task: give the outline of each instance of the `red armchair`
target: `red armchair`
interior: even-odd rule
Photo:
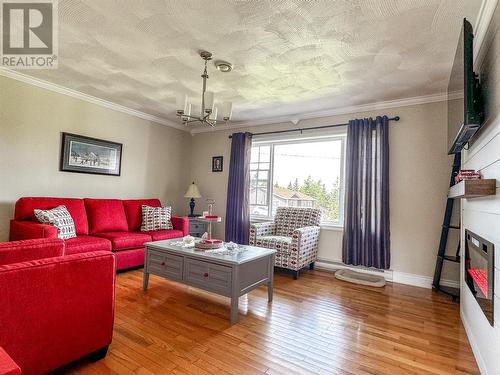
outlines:
[[[0,374],[19,374],[19,367],[23,374],[37,374],[49,372],[89,354],[95,358],[104,356],[112,339],[114,317],[115,257],[111,252],[100,251],[61,256],[64,251],[64,241],[57,239],[42,239],[0,243],[0,338],[0,347],[6,351],[0,351]]]
[[[0,266],[2,265],[16,263],[38,259],[64,256],[64,243],[62,240],[49,238],[43,239],[2,242],[0,244]]]

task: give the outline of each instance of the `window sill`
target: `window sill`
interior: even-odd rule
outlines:
[[[271,218],[261,217],[251,217],[250,220],[251,224],[256,223],[268,222],[272,222],[274,220],[271,216]]]
[[[343,232],[344,229],[343,226],[334,224],[330,224],[324,223],[326,224],[320,224],[320,228],[323,230],[336,231]],[[261,217],[261,218],[254,217],[250,219],[251,224],[257,223],[268,222],[272,222],[274,218],[265,218]]]
[[[320,224],[320,228],[323,230],[336,231],[343,232],[344,229],[343,226],[330,224]]]

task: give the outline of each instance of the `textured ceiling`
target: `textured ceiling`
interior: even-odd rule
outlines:
[[[463,16],[474,22],[482,0],[269,0],[265,1],[181,0],[59,0],[59,69],[53,70],[23,71],[30,75],[150,114],[177,121],[175,114],[176,92],[185,91],[195,104],[199,103],[202,63],[197,50],[204,49],[214,52],[214,57],[232,62],[235,69],[230,73],[220,73],[210,64],[208,88],[216,93],[216,104],[226,100],[233,100],[233,120],[252,120],[445,92]]]

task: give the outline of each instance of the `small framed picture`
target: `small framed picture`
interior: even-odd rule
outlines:
[[[105,175],[120,176],[121,166],[122,144],[114,142],[68,133],[62,133],[62,139],[60,161],[60,170],[68,172],[87,173]]]
[[[212,159],[212,172],[222,172],[223,170],[223,156],[214,156]]]

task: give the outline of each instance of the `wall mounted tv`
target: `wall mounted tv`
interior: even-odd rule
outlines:
[[[480,84],[477,76],[473,70],[473,32],[471,24],[465,19],[464,19],[461,33],[456,52],[448,87],[448,154],[455,154],[461,151],[478,131],[481,125],[483,115]]]

